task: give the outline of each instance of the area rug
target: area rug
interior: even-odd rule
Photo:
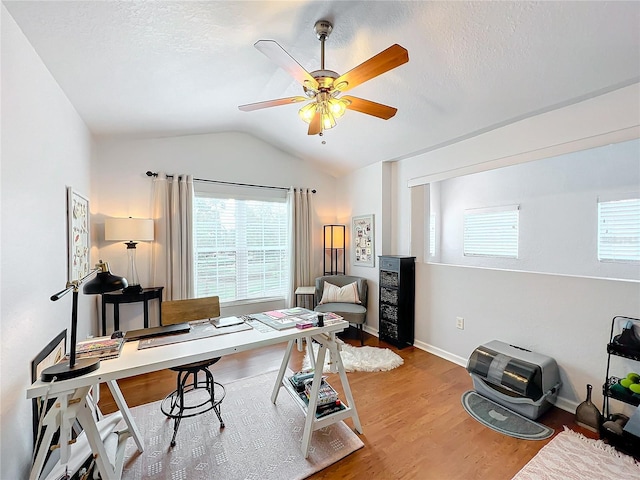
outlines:
[[[404,360],[390,349],[366,346],[360,347],[356,347],[338,340],[341,347],[341,357],[346,372],[360,371],[371,372],[386,371],[394,369],[403,364]],[[330,357],[329,352],[326,353],[323,372],[328,373],[330,370]],[[310,369],[310,363],[307,352],[303,361],[303,369]],[[315,355],[317,355],[319,345],[314,342],[313,347]]]
[[[638,480],[640,476],[640,465],[631,457],[623,454],[600,440],[589,439],[584,436],[565,427],[564,431],[559,433],[556,437],[540,450],[534,458],[530,461],[514,476],[512,480],[601,480],[605,479],[626,480]]]
[[[462,396],[461,400],[463,406],[469,415],[484,425],[500,433],[516,438],[530,440],[543,440],[552,436],[555,430],[533,421],[494,402],[480,395],[473,391],[467,391]]]
[[[226,392],[221,411],[226,427],[221,430],[216,415],[211,411],[199,416],[183,419],[178,431],[175,447],[169,448],[173,430],[173,421],[166,418],[160,411],[160,401],[130,409],[145,441],[144,452],[138,453],[133,439],[129,439],[126,447],[123,480],[154,479],[187,480],[208,479],[241,480],[276,480],[303,479],[338,461],[365,445],[343,421],[333,424],[313,433],[309,456],[305,459],[300,448],[305,419],[303,412],[286,391],[281,389],[275,406],[269,401],[277,373],[276,371],[236,381],[225,385]]]

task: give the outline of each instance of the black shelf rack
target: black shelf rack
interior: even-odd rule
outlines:
[[[616,335],[622,331],[623,326],[630,322],[635,326],[640,326],[640,319],[621,316],[617,316],[612,319],[609,343],[607,345],[607,365],[605,381],[602,388],[603,394],[603,423],[609,420],[613,420],[615,413],[611,412],[610,398],[637,407],[640,405],[640,396],[630,394],[623,394],[616,391],[612,391],[611,387],[619,382],[620,378],[616,376],[610,375],[612,355],[640,362],[640,349],[625,345],[621,345],[615,342]],[[619,450],[640,459],[640,437],[633,435],[626,431],[623,431],[623,435],[617,435],[602,427],[600,429],[600,437],[604,439]]]

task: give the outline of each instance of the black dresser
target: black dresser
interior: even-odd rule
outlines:
[[[414,341],[415,270],[415,257],[387,255],[379,257],[379,335],[380,339],[401,348],[412,345]]]

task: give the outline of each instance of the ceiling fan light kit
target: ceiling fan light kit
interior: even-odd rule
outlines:
[[[321,43],[321,64],[320,69],[309,73],[274,40],[259,40],[254,46],[287,72],[302,85],[305,97],[297,96],[249,104],[239,106],[240,111],[248,111],[306,101],[311,98],[313,100],[298,111],[299,117],[308,124],[308,135],[323,135],[323,131],[333,128],[336,124],[336,118],[341,118],[348,109],[387,120],[396,114],[396,108],[356,97],[349,96],[339,97],[342,93],[403,64],[409,61],[407,50],[396,43],[343,75],[324,68],[325,41],[334,27],[328,20],[318,20],[314,26],[314,30]]]

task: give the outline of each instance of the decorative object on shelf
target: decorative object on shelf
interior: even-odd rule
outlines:
[[[65,289],[49,297],[53,301],[57,301],[71,290],[73,293],[72,308],[70,348],[69,360],[51,366],[43,370],[41,374],[41,381],[48,382],[54,380],[63,380],[76,377],[96,370],[99,366],[101,360],[94,358],[78,359],[76,358],[78,293],[80,285],[90,277],[97,273],[96,277],[84,285],[83,294],[99,294],[124,288],[127,284],[127,279],[111,274],[108,264],[101,261],[82,278],[68,282]]]
[[[361,266],[374,267],[375,250],[374,243],[374,214],[356,216],[352,218],[351,242],[353,249],[353,264],[356,266]]]
[[[154,241],[154,221],[151,219],[141,219],[129,217],[130,218],[107,218],[105,224],[105,240],[110,241],[124,241],[127,246],[128,263],[127,272],[127,277],[129,284],[125,290],[125,293],[142,293],[136,266],[136,246],[139,241]]]
[[[324,275],[345,274],[345,225],[324,225]],[[327,270],[327,257],[329,257],[329,270]],[[341,259],[341,269],[339,269],[339,259]]]
[[[586,400],[579,405],[578,406],[575,413],[575,422],[579,425],[594,432],[598,432],[601,424],[601,416],[600,412],[592,402],[591,398],[592,390],[592,385],[587,384],[587,395]]]
[[[71,187],[67,187],[67,205],[68,255],[68,282],[72,282],[84,277],[89,273],[90,235],[89,202],[87,198],[75,191]]]

